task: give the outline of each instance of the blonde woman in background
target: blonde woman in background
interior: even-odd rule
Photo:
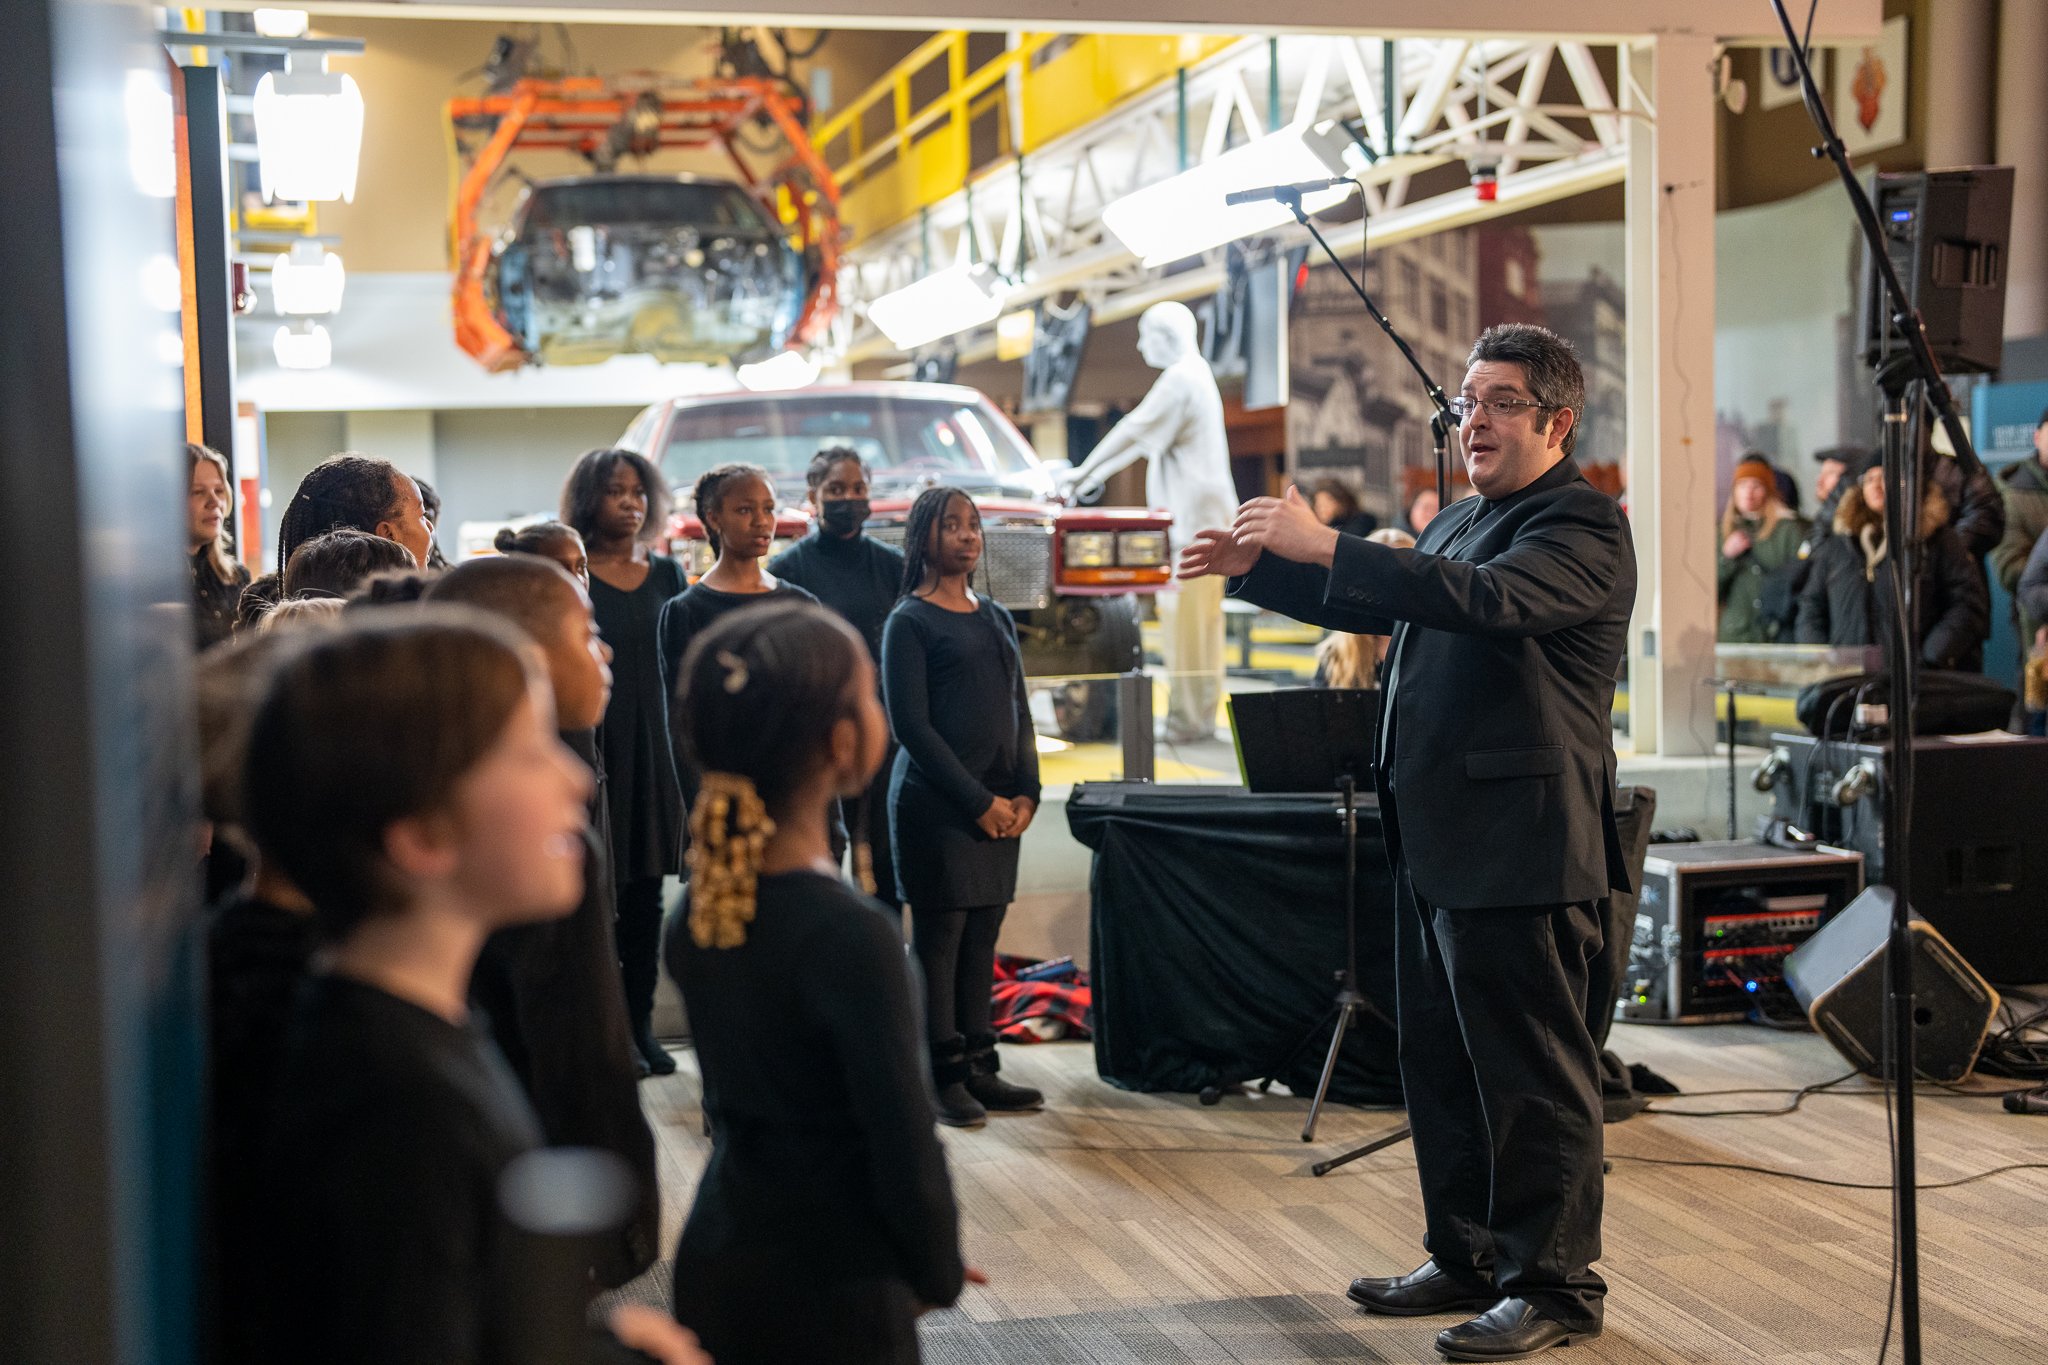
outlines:
[[[1332,631],[1318,645],[1313,686],[1333,688],[1377,688],[1378,670],[1385,657],[1391,636],[1361,635]],[[1364,537],[1369,541],[1397,549],[1412,549],[1416,542],[1414,536],[1397,528],[1381,528]]]

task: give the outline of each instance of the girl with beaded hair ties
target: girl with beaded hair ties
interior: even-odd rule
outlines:
[[[675,1254],[674,1308],[721,1365],[898,1365],[919,1359],[914,1320],[926,1309],[953,1304],[970,1273],[960,1261],[954,1194],[933,1125],[914,990],[898,927],[881,905],[842,881],[829,837],[835,800],[864,791],[880,763],[888,737],[869,651],[850,626],[817,604],[783,598],[712,622],[696,637],[678,669],[678,738],[701,782],[692,810],[686,913],[671,920],[664,954],[691,1018],[714,1148]]]

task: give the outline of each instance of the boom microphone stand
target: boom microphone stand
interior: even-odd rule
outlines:
[[[1330,181],[1272,187],[1226,194],[1226,204],[1234,205],[1270,199],[1287,207],[1300,225],[1305,228],[1363,304],[1368,314],[1392,341],[1419,381],[1434,410],[1430,419],[1439,507],[1449,507],[1449,432],[1454,423],[1444,391],[1422,365],[1410,346],[1378,307],[1355,274],[1316,228],[1302,204],[1303,194],[1342,185],[1357,185],[1363,195],[1363,186],[1349,177],[1333,177]]]
[[[1362,303],[1371,318],[1391,340],[1423,386],[1433,409],[1430,422],[1434,452],[1436,484],[1440,508],[1449,506],[1449,431],[1455,423],[1444,391],[1423,366],[1406,340],[1377,306],[1357,276],[1327,242],[1302,206],[1302,194],[1343,184],[1359,184],[1345,176],[1323,184],[1289,185],[1227,194],[1227,205],[1271,199],[1286,206],[1326,255]],[[1364,998],[1356,991],[1355,960],[1341,982],[1337,1007],[1337,1027],[1303,1134],[1303,1142],[1312,1141],[1316,1123],[1348,1023]],[[1316,1177],[1411,1137],[1411,1127],[1404,1125],[1368,1143],[1310,1167]],[[1355,897],[1355,816],[1347,777],[1345,815],[1350,849],[1347,860],[1347,895]],[[1355,911],[1346,926],[1355,945]]]
[[[1911,303],[1886,245],[1874,206],[1858,180],[1820,94],[1809,57],[1782,0],[1770,0],[1799,71],[1805,105],[1822,139],[1815,153],[1831,159],[1844,185],[1891,310],[1890,321],[1907,348],[1878,367],[1878,382],[1885,399],[1881,455],[1886,489],[1886,531],[1896,619],[1887,637],[1889,751],[1885,809],[1886,881],[1894,891],[1893,916],[1887,951],[1890,1075],[1898,1126],[1893,1195],[1902,1353],[1906,1365],[1922,1361],[1914,1108],[1914,1022],[1909,890],[1909,843],[1914,760],[1912,715],[1918,657],[1912,606],[1914,545],[1918,514],[1917,441],[1910,439],[1922,402],[1933,405],[1967,478],[1982,468],[1929,343],[1919,313]]]

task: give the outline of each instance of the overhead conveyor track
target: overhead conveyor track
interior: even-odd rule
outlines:
[[[1625,120],[1653,118],[1651,103],[1629,77],[1628,46],[1539,39],[1384,39],[1303,35],[1227,38],[1017,35],[999,57],[970,70],[964,32],[934,38],[813,134],[845,188],[850,241],[841,275],[842,312],[834,330],[835,347],[851,362],[885,356],[892,348],[867,319],[867,304],[938,269],[988,261],[1008,280],[1007,307],[1076,292],[1091,303],[1098,323],[1125,318],[1162,299],[1193,297],[1216,289],[1224,274],[1220,250],[1193,266],[1145,269],[1100,220],[1107,204],[1281,127],[1340,120],[1353,130],[1373,162],[1360,177],[1374,246],[1480,221],[1622,181],[1626,168]],[[943,64],[947,88],[919,106],[909,98],[912,78]],[[1356,220],[1325,232],[1339,250],[1357,249],[1368,229]],[[993,354],[992,335],[963,334],[956,343],[963,361]],[[886,135],[863,138],[878,109],[894,117]],[[997,123],[994,140],[970,135],[978,119]],[[969,165],[970,148],[993,146],[981,163]],[[1472,183],[1475,176],[1492,181],[1484,197]]]

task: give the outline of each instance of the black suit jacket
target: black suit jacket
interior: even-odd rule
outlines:
[[[1475,497],[1447,508],[1431,522],[1413,551],[1341,535],[1331,569],[1265,557],[1231,589],[1242,598],[1309,623],[1349,632],[1393,635],[1384,675],[1377,781],[1394,796],[1400,846],[1418,895],[1435,905],[1453,909],[1592,901],[1631,887],[1615,822],[1615,762],[1609,717],[1637,581],[1631,533],[1617,502],[1588,484],[1568,457],[1523,489],[1496,502]]]

